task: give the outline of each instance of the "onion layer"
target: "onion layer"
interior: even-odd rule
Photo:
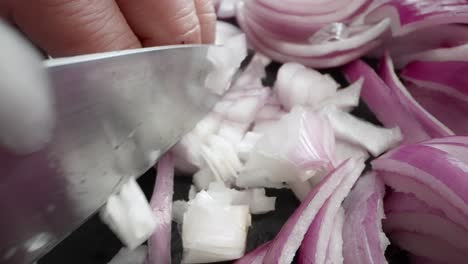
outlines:
[[[363,170],[364,166],[363,160],[357,160],[351,159],[346,161],[335,170],[329,174],[317,185],[316,185],[284,225],[270,245],[264,260],[267,263],[290,263],[301,244],[304,237],[310,225],[316,217],[318,213],[330,197],[335,194],[340,195],[339,192],[348,192]]]

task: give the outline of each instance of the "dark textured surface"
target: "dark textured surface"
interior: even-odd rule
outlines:
[[[42,259],[38,262],[41,264],[105,264],[113,257],[122,246],[119,241],[99,219],[98,216],[94,216],[87,222]],[[289,190],[267,190],[267,195],[272,196],[277,196],[276,211],[266,214],[252,217],[253,222],[248,234],[247,252],[265,242],[271,240],[280,229],[283,224],[292,213],[299,203],[294,196]],[[191,183],[191,178],[184,176],[176,177],[174,200],[186,199]],[[172,229],[172,249],[173,263],[180,263],[182,252],[182,248],[181,239],[175,223]],[[408,257],[404,252],[391,245],[386,252],[386,256],[390,264],[404,264],[408,263]],[[151,194],[154,183],[154,170],[152,169],[142,176],[138,180],[148,198]],[[379,123],[363,102],[360,106],[353,111],[354,114],[373,123]],[[275,73],[280,65],[272,64],[267,69],[270,74],[264,81],[264,84],[271,86],[275,79]],[[335,70],[324,72],[330,74],[343,85],[347,84],[345,80],[341,74]]]

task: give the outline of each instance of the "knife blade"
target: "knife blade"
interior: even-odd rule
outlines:
[[[207,88],[207,82],[217,71],[214,55],[224,53],[222,46],[194,45],[138,49],[52,60],[44,63],[52,85],[55,119],[52,138],[41,150],[23,156],[0,149],[0,159],[4,163],[0,168],[0,208],[2,212],[0,219],[0,263],[31,263],[44,254],[97,211],[128,177],[138,177],[151,167],[159,157],[195,126],[222,96],[222,92]],[[226,79],[222,86],[228,86],[230,81]]]

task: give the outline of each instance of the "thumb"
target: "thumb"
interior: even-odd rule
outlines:
[[[52,95],[49,89],[48,80],[42,64],[39,55],[27,41],[11,28],[0,20],[0,131],[0,144],[17,153],[29,153],[38,150],[44,146],[51,137],[54,124],[54,116]]]

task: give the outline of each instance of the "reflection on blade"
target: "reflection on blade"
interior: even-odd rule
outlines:
[[[206,88],[207,78],[219,70],[218,60],[209,59],[207,54],[226,55],[227,49],[213,46],[193,46],[189,47],[152,48],[133,51],[80,57],[69,60],[59,60],[47,66],[53,87],[53,98],[56,117],[53,138],[46,147],[32,154],[18,156],[5,150],[0,150],[1,165],[0,170],[0,208],[2,212],[0,219],[0,263],[29,263],[41,256],[100,208],[112,192],[117,191],[122,181],[131,176],[139,176],[152,166],[162,153],[166,151],[197,123],[211,108],[222,94]],[[229,78],[216,78],[218,86],[227,88],[238,65],[223,65],[227,67],[234,67]]]

